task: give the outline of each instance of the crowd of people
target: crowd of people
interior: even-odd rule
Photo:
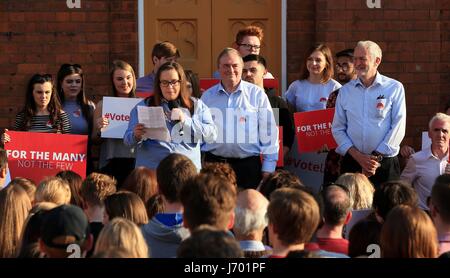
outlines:
[[[138,79],[131,65],[121,60],[114,61],[110,73],[111,95],[117,98],[136,98],[138,93],[149,94],[131,110],[128,126],[122,139],[101,137],[111,121],[102,113],[103,102],[93,103],[85,94],[85,73],[79,64],[62,64],[54,80],[50,74],[36,74],[29,80],[23,109],[18,113],[12,130],[19,131],[87,135],[87,175],[85,179],[73,171],[63,171],[36,183],[28,177],[14,177],[7,185],[8,165],[7,151],[0,149],[0,257],[41,258],[89,257],[96,258],[286,258],[331,258],[370,257],[368,246],[379,248],[378,257],[393,258],[427,258],[450,257],[450,101],[442,113],[437,113],[429,120],[428,131],[431,145],[416,153],[410,146],[401,146],[406,131],[406,95],[402,83],[379,73],[378,68],[382,61],[382,49],[373,41],[359,41],[354,48],[337,52],[334,59],[331,48],[324,44],[313,45],[305,54],[299,78],[290,85],[282,98],[276,90],[264,87],[264,79],[273,78],[268,61],[260,54],[263,33],[260,27],[248,26],[237,33],[233,47],[224,48],[217,58],[217,71],[213,75],[221,81],[202,93],[197,76],[176,61],[183,54],[170,42],[156,43],[152,51],[153,72]],[[338,147],[328,151],[322,185],[306,184],[297,176],[276,165],[281,151],[285,156],[291,151],[294,138],[293,113],[335,108],[331,130]],[[145,136],[148,127],[140,121],[139,111],[143,106],[162,109],[170,140],[161,140]],[[0,137],[4,146],[12,140],[6,128]],[[94,163],[93,146],[99,146],[98,163]],[[277,125],[283,127],[283,140],[279,142]],[[320,185],[320,192],[312,190]]]

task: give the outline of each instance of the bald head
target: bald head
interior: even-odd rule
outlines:
[[[347,216],[351,209],[350,197],[348,191],[346,191],[342,188],[338,186],[333,185],[326,188],[323,196],[324,204],[324,213],[325,223],[332,225],[340,225],[344,223]]]
[[[254,239],[261,240],[262,236],[262,232],[267,225],[266,213],[269,202],[261,193],[253,189],[248,189],[239,193],[237,199],[237,205],[235,211],[235,223],[233,229],[237,238],[240,240],[247,239]]]
[[[260,193],[260,192],[253,189],[248,189],[239,193],[237,199],[237,207],[238,207],[242,209],[247,209],[251,211],[256,211],[262,209],[267,209],[269,202],[265,196]]]

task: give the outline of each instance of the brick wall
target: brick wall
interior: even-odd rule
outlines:
[[[15,114],[23,105],[26,84],[33,73],[50,73],[56,76],[59,66],[64,63],[76,63],[81,64],[86,75],[87,95],[95,101],[102,95],[106,95],[110,92],[109,65],[115,59],[123,59],[137,68],[137,1],[129,0],[120,1],[92,0],[81,0],[81,9],[69,9],[65,0],[1,0],[0,6],[0,127],[7,127],[13,124]]]
[[[379,43],[383,51],[383,60],[379,69],[382,73],[399,80],[405,85],[407,106],[407,134],[404,142],[419,148],[421,141],[421,132],[427,129],[427,124],[432,115],[436,112],[443,109],[444,104],[450,97],[450,0],[380,0],[382,9],[369,9],[366,4],[366,0],[324,0],[310,1],[288,0],[289,15],[288,19],[292,20],[288,25],[288,57],[292,57],[293,61],[288,64],[289,78],[290,82],[296,78],[301,64],[302,54],[307,47],[317,42],[326,43],[335,52],[345,48],[354,47],[358,40],[372,40]],[[306,7],[311,8],[310,12],[303,11]]]

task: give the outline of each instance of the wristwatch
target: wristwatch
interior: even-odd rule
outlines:
[[[380,153],[376,151],[373,151],[371,154],[376,158],[374,159],[378,162],[381,162],[382,161],[384,157],[383,154]]]

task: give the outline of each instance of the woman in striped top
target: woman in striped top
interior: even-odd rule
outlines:
[[[29,81],[27,88],[24,108],[16,116],[14,130],[21,131],[52,133],[70,133],[71,126],[67,115],[61,108],[60,102],[53,90],[52,76],[48,74],[35,74]],[[2,134],[1,139],[2,143],[9,142],[11,137],[6,132],[9,130],[5,129],[5,133]]]

